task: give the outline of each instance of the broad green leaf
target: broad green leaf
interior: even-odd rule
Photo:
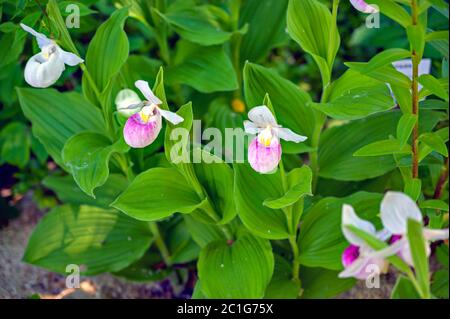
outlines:
[[[326,5],[316,0],[289,0],[287,15],[287,26],[289,34],[307,53],[311,54],[318,65],[321,72],[324,85],[328,84],[330,80],[333,63],[340,44],[340,37],[336,27],[336,23],[333,19],[332,15]]]
[[[72,40],[68,31],[64,20],[61,14],[59,6],[56,0],[49,0],[47,6],[46,11],[50,19],[53,28],[56,29],[57,33],[56,37],[59,41],[63,47],[72,52],[78,54],[77,50]]]
[[[0,132],[0,165],[3,163],[7,163],[23,168],[27,165],[30,155],[30,139],[27,127],[23,123],[19,122],[9,122]]]
[[[100,93],[106,92],[111,82],[125,63],[128,57],[129,51],[129,44],[127,36],[123,28],[128,15],[128,8],[125,7],[114,12],[97,30],[89,45],[86,55],[86,63],[87,69]],[[92,102],[96,102],[98,97],[94,95],[91,84],[85,73],[83,76],[83,92]]]
[[[438,298],[449,299],[449,272],[448,268],[436,271],[433,275],[431,287],[432,295],[438,297]]]
[[[110,205],[122,211],[128,215],[139,220],[150,221],[154,221],[162,219],[171,215],[176,212],[185,213],[190,213],[201,204],[201,200],[184,177],[174,168],[153,168],[142,173],[135,178],[128,188]]]
[[[448,152],[447,147],[445,142],[438,134],[434,133],[424,133],[419,136],[419,141],[420,141],[425,144],[432,149],[436,151],[446,157],[448,156]]]
[[[412,19],[408,13],[401,5],[397,3],[393,0],[370,0],[370,4],[374,4],[378,6],[381,13],[400,24],[404,28],[411,24]]]
[[[266,175],[260,174],[256,172],[247,164],[234,164],[235,180],[234,196],[238,214],[245,226],[253,233],[261,237],[271,239],[284,239],[288,237],[289,233],[285,215],[283,211],[279,209],[271,209],[262,203],[269,198],[280,198],[284,195],[279,172],[274,174]]]
[[[130,149],[122,138],[113,144],[108,138],[101,134],[88,132],[84,132],[73,136],[66,143],[62,151],[62,155],[64,163],[69,170],[78,186],[88,195],[95,198],[94,189],[104,184],[108,178],[109,174],[109,161],[112,155],[116,153],[124,153]]]
[[[221,216],[220,224],[225,224],[231,221],[236,215],[235,200],[233,196],[234,180],[234,176],[232,168],[219,158],[203,150],[199,150],[202,157],[202,163],[193,163],[196,176],[206,192],[211,203],[215,210]]]
[[[296,144],[291,142],[286,143],[282,142],[283,152],[288,153],[299,153],[305,151],[309,147],[312,134],[314,129],[315,113],[308,105],[312,98],[298,86],[283,78],[271,70],[255,64],[247,63],[244,69],[244,84],[245,96],[248,108],[250,109],[261,104],[266,94],[269,94],[279,124],[292,130],[298,134],[309,137],[309,139],[303,143]]]
[[[423,236],[422,224],[414,220],[409,219],[407,225],[408,240],[411,251],[411,254],[414,265],[415,275],[423,297],[430,296],[430,284],[428,259],[426,251],[426,247],[427,243]]]
[[[402,73],[398,71],[391,65],[387,65],[377,68],[373,70],[367,68],[369,63],[359,62],[348,62],[344,64],[351,69],[362,74],[384,82],[394,86],[397,86],[409,89],[411,88],[411,80],[407,76]]]
[[[218,226],[212,224],[208,224],[201,222],[196,219],[191,215],[184,215],[186,226],[189,231],[191,235],[193,240],[202,248],[214,241],[221,240],[226,240],[223,233]]]
[[[330,197],[322,199],[308,210],[302,221],[302,225],[300,235],[298,241],[300,254],[299,259],[300,263],[308,267],[319,267],[334,270],[342,270],[341,255],[348,244],[342,234],[341,225],[342,208],[343,204],[348,204],[353,206],[358,214],[361,218],[373,221],[379,212],[379,204],[382,198],[382,194],[360,192],[344,198],[338,198]]]
[[[290,264],[282,257],[278,255],[274,255],[275,259],[275,263],[274,272],[271,280],[266,290],[264,298],[267,299],[298,299],[300,292],[300,282],[292,280],[292,268]]]
[[[44,186],[55,192],[57,196],[62,202],[70,204],[95,206],[105,208],[109,208],[111,204],[123,190],[127,187],[128,183],[127,179],[123,175],[115,174],[110,174],[108,179],[105,184],[94,191],[95,198],[87,195],[83,192],[75,182],[72,176],[69,175],[65,176],[55,176],[51,175],[45,178],[42,182]]]
[[[282,197],[275,199],[266,199],[263,203],[263,205],[273,209],[279,209],[284,208],[290,206],[294,204],[302,198],[307,195],[312,196],[312,190],[311,186],[312,182],[312,171],[308,166],[304,166],[293,170],[287,175],[289,190]]]
[[[401,274],[398,278],[394,287],[391,294],[391,299],[420,299],[420,297],[417,292],[412,282],[407,278],[402,275]]]
[[[432,209],[444,211],[448,212],[449,210],[449,204],[441,200],[433,199],[429,200],[427,200],[420,202],[419,206],[423,209]]]
[[[348,120],[353,120],[363,118],[375,113],[386,111],[393,108],[395,104],[388,88],[385,84],[380,83],[379,85],[370,87],[359,87],[350,89],[341,95],[342,96],[335,97],[327,103],[313,103],[311,106],[320,111],[335,119]],[[356,77],[354,80],[359,81]]]
[[[19,88],[17,90],[21,107],[26,117],[31,121],[33,134],[36,136],[56,163],[63,167],[64,165],[61,155],[62,149],[69,138],[78,133],[85,131],[89,131],[101,133],[105,132],[104,125],[104,121],[99,110],[85,100],[81,94],[75,92],[65,93],[61,93],[53,89],[41,89]]]
[[[437,31],[431,32],[425,35],[425,41],[428,43],[441,53],[444,57],[449,58],[449,32],[448,30],[446,31]]]
[[[446,101],[448,101],[449,97],[448,96],[448,88],[447,86],[447,90],[444,88],[440,81],[435,78],[432,75],[426,74],[419,76],[419,81],[428,91],[437,96],[445,100]]]
[[[162,262],[163,262],[160,253],[155,249],[153,250],[149,250],[139,259],[131,264],[127,267],[117,272],[114,272],[113,275],[123,278],[130,281],[137,282],[151,282],[163,280],[172,274],[173,269],[171,268],[158,269],[156,266]]]
[[[367,145],[356,151],[353,155],[362,157],[365,156],[379,156],[393,154],[407,154],[411,153],[411,147],[408,145],[401,145],[399,140],[395,139],[388,139],[386,140],[378,141]]]
[[[244,36],[242,40],[240,54],[241,62],[247,61],[258,62],[266,57],[269,51],[274,47],[285,41],[287,37],[285,33],[286,25],[286,13],[288,0],[268,0],[264,1],[256,0],[247,0],[242,3],[239,18],[239,24],[241,28],[248,23],[248,31]]]
[[[201,250],[198,262],[198,274],[201,281],[202,291],[208,298],[254,299],[263,297],[267,286],[272,276],[274,268],[274,259],[271,246],[269,241],[244,233],[237,238],[231,245],[224,241],[213,241]]]
[[[404,184],[405,182],[404,189],[404,193],[406,194],[414,200],[417,201],[421,193],[422,186],[422,182],[420,179],[416,178],[407,178],[409,179],[405,179]]]
[[[426,99],[428,100],[421,101],[419,105],[420,109],[441,110],[446,110],[449,108],[449,104],[444,101],[435,99]]]
[[[389,65],[396,61],[411,57],[410,51],[403,49],[395,48],[385,50],[371,58],[369,62],[366,65],[365,72],[370,72],[374,71],[379,68]]]
[[[423,27],[419,24],[417,25],[410,25],[406,28],[408,39],[410,43],[411,52],[412,51],[414,51],[417,55],[419,59],[419,61],[422,57],[425,46],[425,31]]]
[[[303,292],[300,298],[307,299],[319,299],[332,298],[350,289],[355,285],[356,281],[355,279],[351,278],[342,279],[338,277],[338,273],[337,271],[320,268],[301,267],[300,274]]]
[[[181,220],[168,229],[165,230],[164,235],[165,241],[167,242],[167,246],[170,253],[170,259],[173,264],[183,264],[191,262],[197,259],[199,254],[200,250],[199,246],[194,242],[187,228],[184,219],[179,219]]]
[[[67,266],[71,264],[78,265],[82,274],[93,275],[98,273],[119,271],[141,257],[148,248],[153,238],[147,224],[132,219],[116,211],[87,206],[76,207],[68,205],[64,205],[54,209],[43,218],[35,229],[29,241],[23,259],[26,262],[54,271],[65,274]]]
[[[433,148],[429,146],[425,143],[422,143],[419,148],[419,162],[420,162],[433,152]],[[433,133],[436,135],[441,138],[440,139],[446,143],[449,139],[449,127],[445,127],[441,129],[440,129]],[[433,137],[432,139],[437,140],[433,142],[440,145],[440,141]]]
[[[203,93],[210,93],[218,91],[230,91],[238,88],[237,78],[231,62],[224,50],[223,46],[214,46],[204,47],[184,41],[179,41],[177,45],[177,56],[172,67],[167,70],[166,78],[168,83],[185,84]]]
[[[403,114],[399,121],[397,128],[397,139],[400,143],[400,147],[402,147],[406,144],[407,144],[415,125],[416,125],[417,121],[417,115],[409,114]]]
[[[156,10],[154,11],[163,19],[183,38],[191,42],[197,43],[201,45],[206,46],[221,44],[229,40],[231,34],[220,29],[219,24],[215,21],[206,7],[196,7],[188,9],[169,12],[164,14]]]

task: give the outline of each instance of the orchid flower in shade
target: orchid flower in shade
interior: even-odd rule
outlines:
[[[72,53],[62,50],[56,43],[56,42],[48,38],[43,34],[38,32],[22,23],[19,25],[27,32],[33,35],[36,39],[41,52],[31,57],[26,64],[24,73],[26,82],[33,87],[44,88],[49,87],[57,81],[65,69],[65,65],[74,66],[83,62],[83,59]]]
[[[341,225],[344,236],[351,245],[345,249],[342,255],[342,262],[344,269],[339,275],[340,278],[347,278],[352,277],[363,280],[368,278],[373,273],[373,269],[367,268],[372,265],[376,265],[381,272],[386,272],[388,264],[384,259],[386,255],[374,250],[363,240],[349,230],[346,226],[352,226],[362,230],[382,240],[384,240],[390,235],[384,231],[377,232],[373,224],[358,217],[355,212],[352,206],[348,205],[343,205],[342,214],[342,221]]]
[[[354,8],[361,12],[369,14],[370,13],[375,13],[379,11],[374,7],[366,3],[366,1],[362,0],[350,0],[351,3]]]
[[[139,89],[147,100],[141,101],[136,93],[128,89],[120,91],[115,101],[118,112],[125,116],[129,117],[124,127],[124,138],[126,143],[133,148],[143,148],[154,142],[158,135],[162,127],[162,116],[171,123],[176,125],[184,121],[182,117],[172,112],[160,108],[162,101],[157,97],[154,94],[146,81],[139,80],[135,82],[135,86]]]
[[[383,225],[388,232],[392,235],[390,247],[384,249],[391,255],[398,254],[405,262],[412,266],[413,264],[410,247],[407,235],[407,229],[408,219],[412,219],[418,222],[422,223],[423,221],[422,213],[416,203],[407,195],[399,192],[387,192],[381,203],[381,218]],[[430,247],[429,242],[448,239],[449,237],[449,229],[435,229],[423,228],[423,235],[425,239],[427,255],[430,255]]]
[[[253,169],[258,172],[265,174],[274,171],[281,159],[282,150],[281,149],[280,138],[287,141],[291,141],[297,143],[305,141],[307,137],[299,135],[286,128],[282,128],[276,121],[275,118],[267,106],[258,106],[251,109],[248,114],[249,120],[244,121],[244,128],[246,133],[254,135],[258,135],[251,141],[248,152],[248,159]]]

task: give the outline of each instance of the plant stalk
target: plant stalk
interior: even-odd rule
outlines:
[[[414,48],[412,51],[412,109],[412,114],[417,116],[417,120],[415,125],[413,129],[412,144],[412,150],[413,156],[412,165],[412,179],[418,178],[419,174],[419,144],[418,140],[419,136],[419,98],[418,81],[419,73],[418,71],[419,67],[420,59]],[[418,20],[418,15],[417,0],[412,0],[412,24],[417,26]]]
[[[158,226],[156,222],[150,222],[149,225],[150,229],[154,236],[154,238],[155,244],[160,252],[162,258],[167,267],[173,266],[172,265],[170,253],[162,237]]]

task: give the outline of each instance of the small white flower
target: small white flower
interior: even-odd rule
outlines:
[[[25,81],[30,85],[34,87],[43,88],[49,87],[58,80],[65,68],[65,64],[70,66],[74,66],[83,62],[84,61],[75,54],[62,50],[56,43],[56,42],[46,37],[44,34],[37,32],[31,28],[21,23],[20,26],[27,32],[35,36],[41,52],[31,57],[27,63],[25,69]]]
[[[398,253],[404,261],[413,267],[413,262],[407,232],[407,225],[409,218],[421,223],[423,222],[422,214],[418,206],[411,198],[404,194],[399,192],[388,192],[385,196],[381,204],[381,218],[383,225],[390,234],[395,236],[396,241],[387,249],[391,255]],[[426,243],[426,249],[428,256],[430,253],[430,247],[429,242],[448,239],[449,237],[449,229],[435,229],[423,228],[423,233]]]

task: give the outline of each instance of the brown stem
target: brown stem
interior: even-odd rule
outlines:
[[[439,199],[441,196],[445,185],[448,178],[449,170],[449,158],[447,158],[445,164],[438,181],[436,185],[436,186],[433,198],[435,199]]]
[[[418,73],[420,59],[416,52],[413,48],[412,55],[412,68],[413,66],[412,75],[412,114],[417,116],[417,120],[413,130],[412,149],[413,157],[412,178],[418,178],[419,174],[419,147],[418,143],[419,133],[419,96],[418,83],[419,71]],[[417,11],[417,5],[416,0],[412,0],[412,24],[416,26],[418,22]]]

